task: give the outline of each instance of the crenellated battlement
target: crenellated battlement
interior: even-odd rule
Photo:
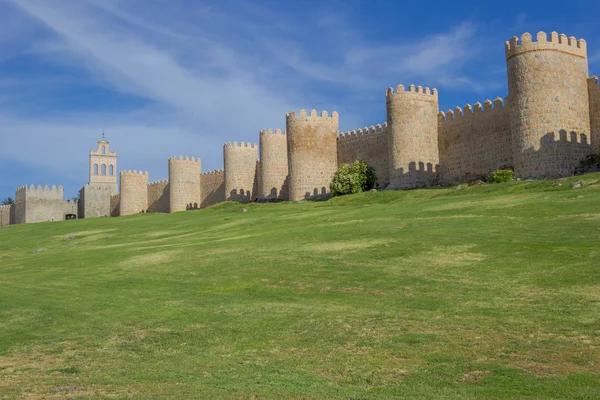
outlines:
[[[219,169],[217,170],[213,170],[201,173],[201,176],[206,177],[208,177],[216,175],[223,174],[224,172],[224,170],[223,169]]]
[[[269,130],[261,130],[260,132],[260,136],[286,136],[286,133],[284,129],[283,133],[281,129],[276,129],[274,132],[272,128],[267,129]]]
[[[252,144],[250,143],[240,142],[239,144],[236,142],[228,142],[223,145],[224,149],[242,148],[245,149],[258,149],[258,145],[256,143]]]
[[[288,112],[285,117],[290,119],[299,118],[320,118],[339,119],[339,115],[337,111],[333,111],[330,116],[328,112],[324,110],[319,115],[316,109],[312,109],[308,115],[306,109],[301,109],[298,116],[295,111]]]
[[[110,196],[110,200],[112,201],[120,199],[120,193],[118,194],[112,195]]]
[[[20,187],[16,190],[16,196],[19,197],[24,196],[27,194],[43,193],[46,194],[60,194],[62,197],[63,190],[63,186],[61,185],[57,187],[56,185],[52,185],[52,188],[47,185],[43,187],[40,185],[36,186],[32,184],[29,186],[25,185]]]
[[[148,172],[146,171],[144,172],[140,170],[141,171],[133,170],[134,171],[129,170],[125,171],[125,170],[120,171],[120,177],[127,176],[131,176],[133,177],[138,176],[147,178],[148,176]]]
[[[438,115],[439,122],[464,118],[468,118],[477,114],[486,112],[490,113],[495,112],[499,112],[505,109],[505,104],[502,98],[496,97],[493,102],[488,98],[482,105],[479,101],[473,105],[467,104],[462,108],[458,106],[453,110],[449,110],[446,112],[440,111]]]
[[[5,212],[9,212],[14,205],[0,205],[0,213]]]
[[[361,129],[352,130],[347,132],[341,133],[338,136],[338,140],[346,140],[363,136],[376,134],[381,133],[387,133],[387,122],[383,124],[378,124],[374,126],[373,125],[369,127],[365,127]]]
[[[65,200],[63,201],[64,205],[73,207],[77,205],[78,203],[78,201],[74,200]]]
[[[505,47],[506,59],[508,60],[515,56],[527,53],[541,51],[554,51],[571,54],[580,57],[587,58],[587,45],[584,39],[577,40],[574,36],[568,37],[564,34],[559,34],[556,32],[551,32],[549,41],[547,32],[539,31],[534,41],[532,35],[527,32],[522,35],[520,39],[515,36],[505,43]]]
[[[587,81],[589,87],[595,87],[595,86],[600,84],[599,77],[597,76],[590,76]]]
[[[392,97],[396,95],[407,95],[411,96],[415,95],[432,96],[436,98],[438,97],[438,92],[436,88],[431,89],[427,87],[423,88],[422,86],[416,86],[413,84],[409,85],[407,89],[403,84],[399,84],[395,90],[390,86],[386,91],[386,97]]]
[[[160,180],[158,181],[150,182],[149,181],[148,186],[157,186],[166,185],[170,182],[167,180]]]
[[[198,158],[186,156],[181,156],[177,157],[175,156],[173,157],[169,157],[169,163],[180,162],[186,162],[199,163],[202,161],[201,160],[198,156]]]

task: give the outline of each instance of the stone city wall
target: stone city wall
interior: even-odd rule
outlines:
[[[79,218],[78,217],[78,201],[72,200],[64,200],[63,203],[63,215],[65,219],[67,215],[75,216],[75,219]]]
[[[600,152],[600,89],[599,78],[595,76],[588,78],[588,89],[590,109],[591,135],[591,142],[594,152]]]
[[[121,197],[120,198],[119,215],[123,216],[147,212],[148,205],[148,172],[136,171],[137,170],[132,171],[120,171],[120,182],[121,188],[120,193]]]
[[[477,179],[497,169],[513,167],[510,122],[510,115],[501,98],[496,98],[493,103],[487,99],[483,105],[476,102],[473,108],[469,103],[464,107],[464,111],[459,107],[444,113],[439,113],[439,138],[438,143],[440,158],[440,178],[443,184],[453,184]]]
[[[2,227],[14,224],[14,215],[15,209],[14,205],[0,205],[0,227]]]
[[[258,154],[258,148],[257,144],[246,144],[242,141],[238,146],[237,142],[232,143],[230,142],[223,146],[224,154],[225,195],[227,200],[246,202],[252,201],[255,196],[254,190],[256,183],[256,177]]]
[[[382,125],[380,124],[366,128],[350,131],[339,135],[337,144],[338,164],[349,163],[362,159],[375,169],[377,175],[379,187],[384,189],[389,183],[389,167],[388,151],[387,122]]]
[[[15,223],[32,223],[50,221],[59,221],[64,220],[63,205],[63,186],[57,187],[53,185],[50,189],[47,184],[45,187],[31,185],[30,187],[24,186],[16,190]]]
[[[200,158],[188,157],[181,157],[173,157],[169,158],[169,209],[171,213],[192,209],[196,209],[200,207],[201,199],[200,176],[201,172],[201,162]]]
[[[113,217],[117,217],[119,216],[120,208],[120,194],[115,194],[117,195],[112,195],[110,198],[110,216]]]
[[[117,183],[91,183],[84,186],[79,192],[80,196],[79,205],[79,218],[90,218],[110,216],[110,197],[118,192]]]
[[[280,129],[276,129],[274,133],[272,129],[260,131],[260,187],[258,191],[258,198],[261,200],[288,200],[288,168],[287,137]]]
[[[396,91],[389,87],[386,93],[386,105],[388,124],[388,144],[391,187],[397,189],[406,189],[436,185],[438,176],[437,171],[439,161],[438,138],[438,93],[436,89],[423,88],[419,86],[410,85],[407,92],[403,85],[398,85]]]
[[[505,46],[509,88],[508,105],[510,113],[515,172],[518,177],[540,179],[571,175],[580,161],[591,152],[590,137],[590,110],[588,92],[588,68],[586,42],[554,32],[550,33],[550,40],[545,32],[539,32],[534,42],[530,33],[524,33],[520,39],[514,36]]]
[[[165,213],[170,213],[170,205],[169,198],[170,194],[169,185],[169,181],[165,180],[154,182],[148,183],[148,212]]]
[[[225,200],[225,174],[223,169],[206,172],[201,174],[200,183],[201,181],[201,208],[209,207]]]
[[[294,201],[326,197],[331,194],[330,183],[338,167],[337,152],[337,142],[339,126],[339,114],[334,111],[330,117],[327,111],[323,111],[320,116],[315,109],[308,114],[305,109],[298,114],[291,112],[286,115],[286,126],[288,150],[289,176],[289,199]]]

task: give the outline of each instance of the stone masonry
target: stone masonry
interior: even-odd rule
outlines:
[[[287,139],[285,134],[278,129],[274,132],[270,129],[260,131],[260,186],[258,196],[259,200],[288,200],[288,168]]]
[[[598,77],[595,76],[588,79],[588,86],[590,110],[591,139],[591,143],[593,147],[593,151],[600,152],[600,86]]]
[[[258,156],[258,146],[255,144],[251,145],[250,143],[246,144],[242,141],[238,146],[237,142],[225,144],[223,148],[224,153],[225,175],[225,200],[231,200],[244,202],[248,202],[254,200],[254,195],[253,190],[255,186],[256,171]]]
[[[148,205],[148,173],[134,170],[135,171],[120,171],[120,180],[121,192],[119,208],[119,215],[123,216],[147,212]]]
[[[334,111],[330,117],[325,110],[319,116],[316,110],[312,110],[309,115],[304,109],[297,116],[294,111],[286,114],[286,126],[288,149],[289,181],[289,199],[295,201],[305,199],[312,199],[326,197],[330,194],[330,183],[338,166],[337,155],[337,143],[339,124],[338,113]]]
[[[171,213],[191,209],[198,209],[201,202],[201,187],[200,183],[201,163],[201,159],[180,156],[179,158],[175,157],[169,158],[169,209]]]

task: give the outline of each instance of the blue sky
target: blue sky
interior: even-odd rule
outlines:
[[[441,110],[507,95],[504,50],[504,41],[526,32],[555,31],[587,40],[591,75],[600,75],[600,2],[503,1],[415,2],[372,0],[368,1],[332,0],[263,0],[0,0],[0,197],[13,196],[16,188],[25,184],[64,184],[66,197],[73,197],[87,180],[88,153],[104,131],[119,156],[119,169],[149,170],[151,181],[168,178],[167,162],[168,156],[188,155],[202,158],[203,171],[222,168],[222,143],[229,141],[257,142],[259,129],[285,127],[285,112],[304,108],[339,112],[341,132],[385,122],[385,88],[413,84],[439,89]]]

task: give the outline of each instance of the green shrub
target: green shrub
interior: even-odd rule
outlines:
[[[363,160],[358,160],[351,164],[341,164],[334,176],[330,186],[333,196],[358,193],[375,188],[377,183],[377,179],[374,168],[370,166]]]
[[[502,169],[500,170],[496,170],[490,173],[488,177],[488,181],[492,183],[499,183],[508,182],[514,179],[514,171],[510,169]]]

